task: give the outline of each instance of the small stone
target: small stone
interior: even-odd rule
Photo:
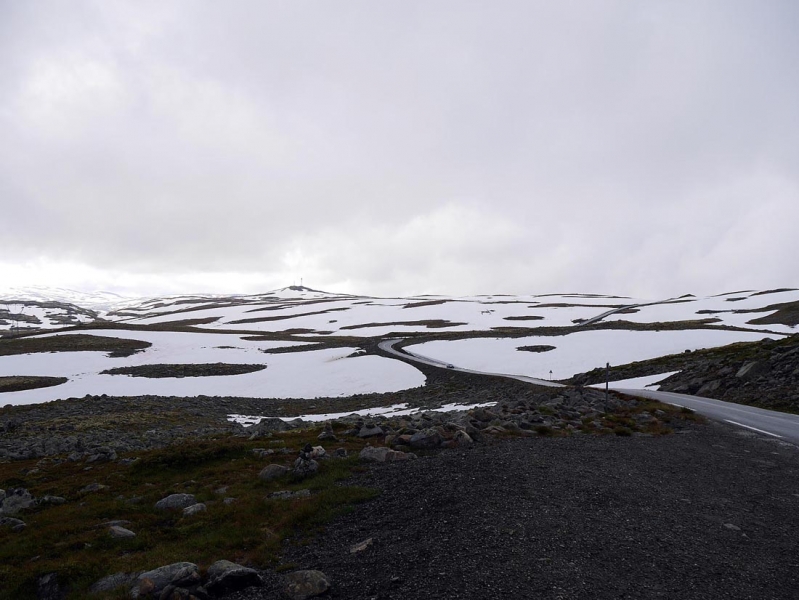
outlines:
[[[325,574],[317,570],[304,570],[292,572],[286,575],[286,584],[284,588],[285,595],[291,600],[305,600],[325,593],[330,587],[329,581]]]
[[[726,523],[722,526],[729,530],[735,531],[739,531],[742,529],[741,528],[731,523]]]
[[[302,497],[306,497],[310,496],[310,489],[302,489],[294,492],[287,490],[282,490],[275,492],[271,493],[268,497],[271,499],[290,499]]]
[[[81,495],[102,491],[109,489],[109,486],[97,483],[92,483],[79,490],[78,494]]]
[[[132,531],[123,527],[116,525],[112,525],[114,526],[109,527],[109,534],[112,538],[121,539],[128,539],[136,537],[136,534]]]
[[[62,497],[50,495],[46,495],[37,499],[37,504],[42,505],[47,504],[56,505],[60,505],[66,503],[66,499]]]
[[[370,537],[365,540],[354,545],[350,549],[350,553],[355,554],[361,552],[365,550],[373,544],[373,538]]]
[[[155,504],[155,508],[159,510],[180,509],[191,506],[197,503],[194,494],[179,493],[177,494],[172,494],[162,499]]]
[[[207,510],[207,506],[203,503],[196,503],[183,509],[183,516],[192,516],[199,513]]]

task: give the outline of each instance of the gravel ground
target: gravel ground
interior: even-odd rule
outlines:
[[[590,599],[620,598],[739,599],[799,598],[799,449],[722,424],[690,425],[683,433],[660,437],[573,436],[568,438],[520,438],[465,450],[451,450],[413,461],[371,467],[353,483],[379,488],[383,494],[329,525],[326,531],[307,545],[287,545],[282,562],[304,569],[320,569],[333,582],[327,597],[361,599],[495,598]],[[272,573],[269,587],[237,593],[231,600],[275,598],[277,579]],[[373,542],[367,549],[352,555],[350,547],[371,537]]]

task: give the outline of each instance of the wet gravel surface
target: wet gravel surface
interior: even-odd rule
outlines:
[[[450,450],[411,462],[373,466],[351,483],[379,488],[383,493],[330,524],[311,544],[287,546],[282,562],[298,569],[320,569],[331,579],[332,587],[325,597],[361,599],[496,598],[588,599],[621,598],[740,599],[799,598],[799,449],[722,424],[690,425],[685,432],[662,437],[573,436],[568,438],[520,438],[465,450]],[[279,576],[267,574],[270,585],[229,596],[236,600],[276,598]],[[372,537],[372,544],[362,552],[350,553],[351,546]]]

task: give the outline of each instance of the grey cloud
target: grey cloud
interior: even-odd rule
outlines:
[[[33,259],[67,259],[104,271],[110,283],[126,274],[240,274],[240,287],[265,284],[295,272],[322,288],[354,286],[352,292],[507,292],[572,290],[667,295],[675,291],[717,292],[732,287],[791,285],[799,276],[793,223],[799,203],[799,120],[796,107],[799,10],[794,3],[707,1],[688,3],[628,2],[305,2],[171,3],[43,2],[5,3],[0,13],[0,126],[1,262],[20,264]]]

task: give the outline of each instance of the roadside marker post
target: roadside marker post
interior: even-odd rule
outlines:
[[[606,364],[606,377],[605,396],[605,400],[607,404],[609,397],[609,382],[610,366],[609,362],[607,363]]]

